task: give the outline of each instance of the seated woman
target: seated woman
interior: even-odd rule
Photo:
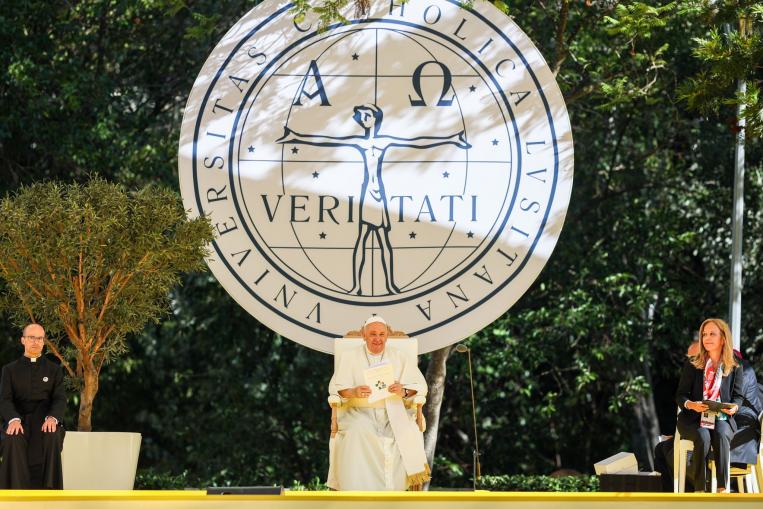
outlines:
[[[696,491],[704,491],[706,475],[706,459],[712,446],[716,467],[718,491],[725,492],[728,485],[730,449],[730,441],[737,427],[733,416],[738,410],[743,400],[743,371],[734,356],[729,327],[723,320],[712,318],[704,321],[699,330],[700,345],[699,354],[686,360],[683,367],[676,396],[676,402],[682,410],[678,416],[677,427],[683,438],[693,441],[694,453],[691,466]],[[729,408],[723,408],[721,413],[712,412],[702,400],[708,400],[734,404]]]
[[[344,409],[338,413],[338,430],[331,454],[328,487],[337,490],[404,490],[413,486],[418,487],[429,480],[429,469],[424,452],[423,435],[415,423],[415,416],[408,413],[403,404],[403,398],[427,394],[426,380],[417,366],[392,346],[387,345],[388,329],[385,321],[380,316],[371,316],[361,329],[365,343],[344,353],[329,384],[329,401],[341,399]],[[369,368],[382,364],[392,364],[395,382],[387,388],[393,396],[370,404],[368,398],[372,391],[366,383],[364,372]]]

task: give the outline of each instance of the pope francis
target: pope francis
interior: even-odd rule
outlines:
[[[378,316],[371,316],[362,327],[364,343],[343,352],[329,384],[329,403],[340,408],[337,414],[338,431],[330,444],[330,463],[327,485],[334,490],[365,490],[372,491],[418,489],[431,478],[424,451],[423,436],[415,421],[415,414],[405,409],[404,401],[417,395],[425,396],[427,392],[426,381],[417,365],[394,347],[387,344],[389,330],[385,320]],[[394,372],[394,382],[386,388],[391,396],[372,402],[368,400],[373,391],[366,383],[366,370],[389,364]]]

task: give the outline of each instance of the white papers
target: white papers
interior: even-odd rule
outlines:
[[[394,368],[392,364],[384,363],[379,365],[369,368],[364,371],[364,377],[367,385],[371,390],[371,394],[368,398],[368,402],[371,403],[382,400],[394,394],[388,391],[388,387],[394,383]]]

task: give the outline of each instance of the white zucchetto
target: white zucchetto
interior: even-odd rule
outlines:
[[[366,320],[363,326],[367,326],[373,323],[383,323],[381,324],[387,325],[386,321],[381,317],[377,315],[373,315]]]

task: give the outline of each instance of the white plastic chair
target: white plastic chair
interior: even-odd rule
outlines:
[[[674,470],[673,474],[674,486],[674,493],[684,493],[685,489],[686,473],[688,461],[688,452],[693,450],[693,442],[690,440],[682,439],[677,427],[676,429],[674,439]]]

